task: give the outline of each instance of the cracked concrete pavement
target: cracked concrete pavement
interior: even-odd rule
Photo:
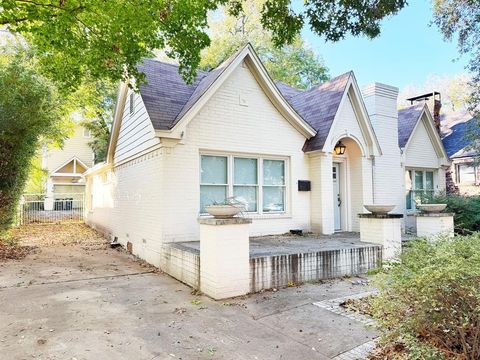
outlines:
[[[274,292],[270,291],[224,301],[215,301],[205,296],[192,294],[192,289],[147,265],[137,261],[124,251],[101,247],[88,249],[77,245],[44,248],[22,260],[0,262],[0,359],[11,359],[154,359],[329,359],[374,339],[378,334],[356,321],[313,305],[316,302],[368,291],[369,287],[352,284],[353,278],[287,288]]]

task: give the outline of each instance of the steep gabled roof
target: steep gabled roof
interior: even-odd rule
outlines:
[[[293,107],[317,132],[316,136],[308,140],[303,148],[305,152],[322,149],[331,127],[346,88],[347,83],[353,72],[348,72],[307,90],[299,92],[296,96],[288,98],[288,93],[284,91],[284,95]]]
[[[442,165],[449,165],[449,159],[438,130],[434,123],[432,116],[426,104],[420,103],[403,109],[398,112],[398,123],[399,145],[401,149],[408,147],[410,141],[415,130],[422,120],[430,139],[432,145],[433,145],[438,156],[442,161]]]
[[[257,63],[257,58],[251,46],[248,45],[238,51],[218,67],[209,72],[199,71],[196,80],[191,84],[186,84],[178,73],[178,66],[161,62],[156,60],[146,60],[139,66],[139,70],[145,73],[147,84],[140,85],[140,92],[153,125],[156,130],[171,130],[192,108],[215,83],[229,67],[240,55],[244,56],[248,50]],[[348,72],[307,90],[297,89],[277,81],[274,86],[295,113],[310,127],[317,132],[315,136],[307,140],[304,147],[304,151],[321,150],[324,145],[350,79],[353,72]],[[255,65],[260,68],[264,69],[261,64]]]
[[[208,73],[199,70],[197,77],[192,84],[187,84],[179,74],[177,65],[172,64],[150,59],[146,59],[138,66],[138,70],[145,74],[146,83],[140,85],[139,90],[149,116],[155,129],[167,130],[172,128],[175,121],[203,79],[207,77]]]
[[[139,86],[140,93],[155,130],[164,131],[173,131],[181,123],[188,123],[192,117],[209,98],[237,66],[243,61],[249,64],[250,69],[272,102],[295,128],[308,138],[314,136],[316,132],[292,107],[275,85],[263,66],[251,45],[247,44],[230,57],[218,67],[209,72],[199,71],[196,80],[191,84],[186,84],[178,73],[178,66],[154,60],[146,60],[137,68],[146,74],[147,83]]]
[[[404,148],[411,136],[413,131],[423,112],[426,105],[424,104],[416,104],[403,109],[398,112],[398,140],[400,148]]]

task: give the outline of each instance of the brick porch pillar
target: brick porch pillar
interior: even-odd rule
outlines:
[[[250,289],[249,254],[249,225],[252,219],[238,218],[233,218],[227,219],[218,219],[214,218],[200,219],[200,290],[207,295],[215,299],[223,299],[247,294]]]

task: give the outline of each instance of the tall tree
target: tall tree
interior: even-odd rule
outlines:
[[[113,118],[113,113],[117,87],[109,81],[92,81],[83,84],[69,99],[75,106],[76,115],[82,119],[81,124],[91,132],[92,140],[89,144],[94,153],[94,162],[98,163],[106,160],[107,150],[110,134],[110,129]]]
[[[262,10],[265,6],[266,0],[253,0],[243,5],[242,12],[235,16],[230,14],[227,7],[223,7],[209,19],[209,27],[211,35],[211,45],[202,52],[201,68],[214,68],[240,47],[249,42],[253,45],[262,61],[273,78],[298,88],[307,88],[328,78],[327,69],[320,58],[299,36],[290,44],[279,47],[274,45],[271,32],[264,30],[261,24]]]
[[[477,153],[477,163],[480,157],[480,6],[478,0],[433,0],[434,8],[434,21],[447,40],[451,40],[456,39],[460,53],[470,56],[468,68],[472,75],[472,79],[470,83],[472,90],[469,100],[469,107],[475,116],[476,120],[476,124],[468,132],[467,137],[471,144],[471,149]]]
[[[224,4],[234,16],[241,14],[242,8],[250,1],[236,0],[147,0],[143,1],[115,0],[104,1],[96,0],[0,0],[0,25],[7,25],[11,31],[21,33],[36,50],[45,73],[67,87],[77,86],[88,76],[98,79],[123,80],[131,76],[142,79],[136,68],[137,63],[156,49],[167,49],[167,55],[179,60],[181,72],[186,79],[192,79],[200,62],[200,51],[210,44],[207,28],[207,13]],[[294,12],[291,0],[268,0],[262,10],[261,22],[264,29],[271,31],[274,44],[280,46],[293,43],[304,25],[308,25],[314,32],[328,40],[335,41],[348,34],[376,37],[380,32],[380,21],[385,17],[396,13],[406,4],[406,0],[308,0]]]
[[[0,58],[0,88],[5,90],[0,92],[0,232],[0,236],[7,230],[12,223],[19,197],[26,183],[31,163],[41,138],[59,142],[63,140],[65,132],[65,125],[68,121],[66,116],[67,112],[56,89],[50,81],[37,74],[29,58],[23,55],[15,55]]]

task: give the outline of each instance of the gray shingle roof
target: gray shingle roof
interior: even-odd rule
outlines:
[[[306,141],[303,149],[305,152],[317,150],[322,148],[328,135],[335,116],[337,112],[345,89],[352,72],[347,72],[308,90],[304,91],[289,99],[287,99],[292,106],[302,118],[310,124],[317,132],[314,137]]]
[[[220,66],[209,72],[198,71],[197,79],[191,84],[186,84],[178,73],[178,66],[155,60],[147,59],[137,68],[146,75],[147,83],[140,85],[139,90],[150,118],[155,129],[168,130],[172,128],[200,98],[235,58],[238,52]],[[321,149],[325,141],[338,108],[351,72],[348,72],[322,84],[305,91],[294,88],[280,82],[276,82],[277,87],[285,98],[301,117],[317,131],[317,135],[305,143],[304,152]]]
[[[291,99],[297,95],[302,93],[305,91],[290,86],[280,81],[275,81],[275,84],[286,100],[290,100]]]
[[[157,60],[146,59],[137,68],[145,74],[147,83],[139,86],[141,96],[154,128],[162,130],[167,130],[172,128],[176,119],[192,95],[202,79],[206,77],[208,73],[199,71],[194,83],[187,85],[179,74],[177,65],[165,63]]]
[[[469,131],[470,127],[475,125],[475,118],[471,118],[463,122],[459,122],[449,127],[448,132],[442,139],[443,144],[448,156],[452,158],[474,156],[476,151],[468,149],[470,143],[466,136],[467,131]]]
[[[404,148],[410,137],[416,125],[425,106],[424,104],[416,104],[400,110],[398,113],[398,140],[400,148]]]

